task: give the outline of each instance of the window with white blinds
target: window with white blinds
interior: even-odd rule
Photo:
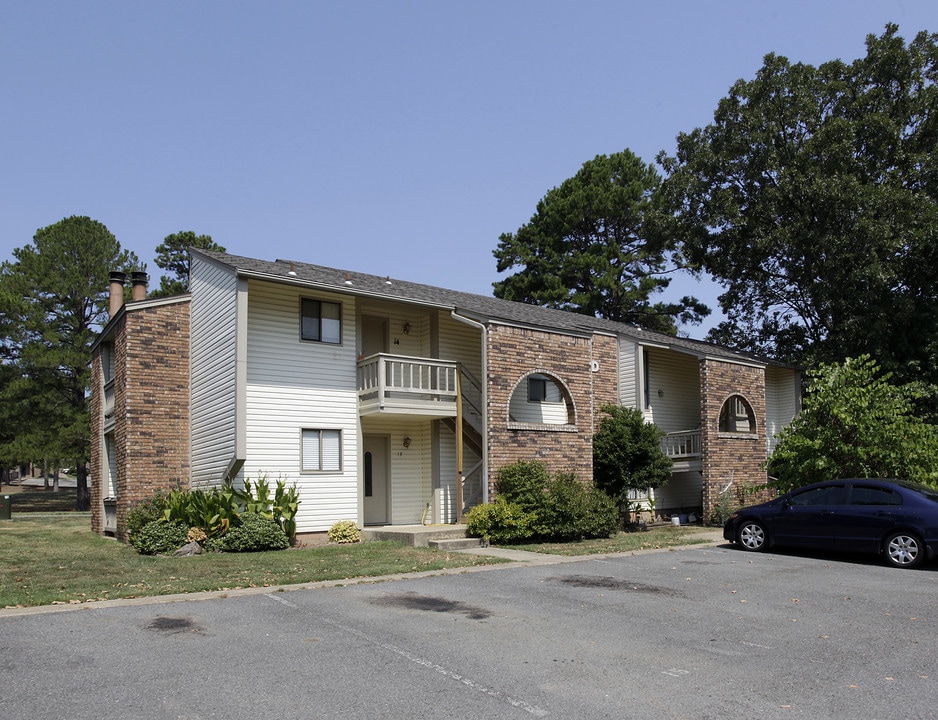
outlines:
[[[341,471],[341,431],[329,429],[302,429],[302,436],[301,471]]]

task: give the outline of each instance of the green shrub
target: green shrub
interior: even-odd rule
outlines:
[[[206,549],[227,552],[247,552],[284,549],[290,546],[290,542],[280,525],[276,521],[261,514],[253,512],[243,512],[240,516],[240,524],[230,528],[224,536],[210,540],[206,544]]]
[[[466,516],[467,535],[471,537],[480,537],[497,544],[527,541],[533,534],[534,516],[523,509],[520,504],[509,501],[501,495],[496,498],[495,503],[478,505],[470,509]]]
[[[133,547],[143,554],[149,555],[171,553],[178,549],[187,543],[187,535],[190,529],[184,522],[176,521],[155,520],[146,524],[131,540]]]
[[[485,536],[486,522],[495,533],[489,535],[494,543],[504,524],[510,527],[505,533],[514,540],[534,538],[543,541],[566,541],[590,538],[608,537],[617,531],[619,526],[618,510],[614,502],[603,492],[579,482],[573,474],[561,474],[551,478],[542,462],[522,461],[499,469],[497,477],[498,498],[504,500],[507,505],[501,509],[478,511],[485,514],[478,519],[481,536]],[[522,531],[527,533],[527,537],[519,537]]]
[[[496,482],[497,494],[530,510],[540,507],[544,500],[543,496],[550,477],[544,464],[536,461],[521,461],[505,466],[498,470]]]
[[[616,502],[604,492],[579,482],[572,474],[560,474],[548,481],[543,503],[536,513],[535,534],[543,539],[558,542],[607,537],[619,530],[619,514]]]
[[[328,538],[329,542],[344,544],[358,543],[361,539],[361,535],[360,530],[354,520],[340,520],[333,524],[328,531]]]
[[[129,510],[126,521],[129,541],[133,544],[135,538],[148,523],[164,518],[164,512],[167,506],[167,495],[161,491],[157,491],[153,496],[138,503]]]

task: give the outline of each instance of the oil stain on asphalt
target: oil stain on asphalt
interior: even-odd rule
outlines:
[[[482,608],[444,598],[420,595],[415,593],[402,593],[376,598],[371,601],[373,604],[384,607],[398,607],[413,610],[442,613],[456,613],[464,615],[470,619],[477,620],[483,620],[491,616],[491,612]]]

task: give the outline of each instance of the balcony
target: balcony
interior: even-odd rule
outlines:
[[[361,416],[383,413],[388,414],[402,414],[441,418],[456,416],[457,384],[458,366],[456,362],[393,355],[381,353],[360,360],[357,365],[359,412]]]
[[[661,440],[661,449],[673,462],[672,471],[679,472],[702,469],[701,456],[701,430],[682,431],[667,433]]]

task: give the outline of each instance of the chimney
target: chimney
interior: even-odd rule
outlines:
[[[110,274],[110,317],[113,318],[123,305],[124,297],[123,288],[126,277],[125,273],[113,270]]]
[[[149,278],[147,273],[142,271],[132,271],[132,300],[137,301],[146,299],[147,295],[147,287]]]

